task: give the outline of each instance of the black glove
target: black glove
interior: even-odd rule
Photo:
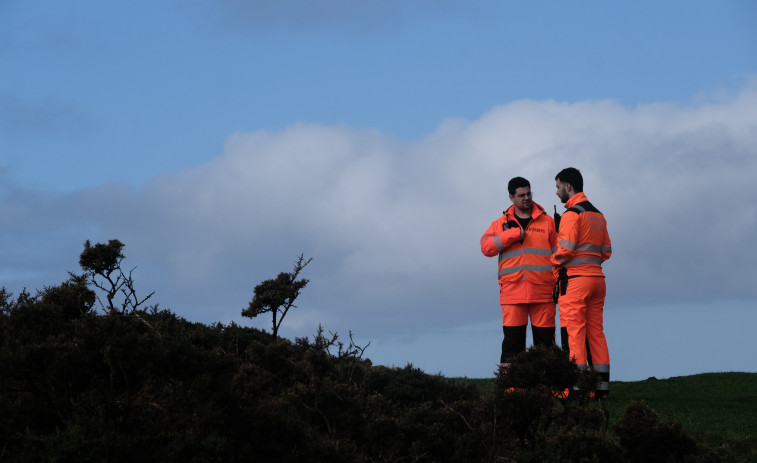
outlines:
[[[567,274],[567,269],[563,267],[558,270],[558,277],[554,287],[552,296],[553,302],[557,303],[560,295],[565,295],[567,290],[569,278]]]
[[[560,292],[560,282],[561,281],[557,280],[554,286],[552,295],[552,299],[554,303],[557,303],[559,298]]]

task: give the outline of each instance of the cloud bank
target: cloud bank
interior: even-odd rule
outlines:
[[[476,120],[445,120],[425,138],[410,144],[378,131],[300,123],[277,132],[236,133],[229,137],[222,155],[203,165],[160,176],[140,190],[118,183],[56,196],[16,189],[6,177],[0,204],[4,225],[0,284],[17,293],[22,287],[37,288],[65,280],[67,270],[78,271],[78,257],[85,239],[102,242],[116,237],[125,243],[126,266],[134,266],[138,292],[156,291],[154,300],[192,321],[253,323],[239,314],[252,297],[254,285],[292,267],[299,253],[315,258],[302,275],[311,280],[281,329],[285,336],[310,336],[321,322],[327,329],[344,333],[351,330],[369,340],[436,332],[478,324],[499,322],[495,259],[487,259],[479,251],[479,237],[508,204],[506,184],[516,174],[531,180],[535,201],[549,210],[562,207],[554,193],[554,174],[570,165],[583,171],[586,195],[606,215],[615,253],[604,267],[608,278],[607,311],[620,311],[642,305],[757,299],[752,261],[757,209],[753,187],[757,166],[757,88],[753,83],[728,100],[685,107],[664,103],[627,108],[608,100],[567,103],[523,100],[496,107]],[[266,328],[271,323],[263,318],[253,324]]]

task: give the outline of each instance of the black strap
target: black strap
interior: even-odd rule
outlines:
[[[583,212],[593,212],[601,214],[601,212],[597,209],[588,201],[584,201],[573,206],[565,211],[571,211],[579,214]]]

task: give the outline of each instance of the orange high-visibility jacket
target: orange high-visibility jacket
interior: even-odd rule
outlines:
[[[545,212],[544,208],[534,202],[531,220],[527,227],[523,243],[520,242],[520,225],[516,219],[513,206],[504,211],[502,216],[491,224],[480,240],[482,254],[488,257],[499,256],[498,269],[498,278],[500,286],[500,304],[514,304],[552,301],[552,292],[556,279],[554,275],[550,258],[556,249],[557,236],[554,219]],[[509,227],[507,222],[514,223],[518,226]]]
[[[601,266],[602,262],[610,258],[612,253],[611,244],[604,216],[589,203],[586,195],[582,192],[576,194],[567,201],[565,206],[568,210],[561,216],[558,238],[558,248],[552,259],[556,276],[560,268],[565,268],[568,276],[604,276]],[[569,208],[578,208],[581,212],[575,212]]]

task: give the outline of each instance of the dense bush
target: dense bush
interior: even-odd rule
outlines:
[[[25,291],[15,298],[0,288],[0,462],[199,462],[276,461],[382,462],[397,461],[429,462],[514,461],[523,462],[714,461],[713,454],[694,442],[677,423],[664,423],[644,404],[631,404],[613,431],[603,402],[589,401],[589,393],[597,378],[587,371],[580,374],[561,349],[534,348],[515,358],[508,369],[497,373],[493,391],[482,391],[470,381],[427,374],[411,365],[399,368],[374,366],[354,342],[343,343],[336,334],[327,334],[320,327],[313,337],[290,341],[256,329],[232,325],[193,323],[155,306],[139,309],[144,299],[136,298],[130,275],[96,287],[112,291],[100,314],[94,307],[97,297],[87,283],[120,271],[120,242],[91,246],[88,264],[98,272],[71,278],[58,286],[45,288],[33,296]],[[121,288],[124,302],[117,308],[113,303],[113,288]],[[571,400],[560,394],[575,385],[581,387]],[[114,264],[102,271],[100,260]]]
[[[71,307],[85,307],[89,299],[74,290],[76,304],[64,304],[51,296],[60,292],[49,289],[36,297],[25,296],[9,302],[7,293],[0,294],[0,372],[0,461],[325,461],[364,462],[397,461],[637,461],[664,441],[670,450],[656,462],[703,454],[677,426],[646,419],[635,405],[618,425],[618,440],[608,430],[608,420],[600,402],[557,399],[553,393],[575,382],[576,373],[561,350],[532,349],[515,360],[508,373],[499,376],[494,392],[482,392],[469,382],[424,373],[411,365],[400,368],[373,366],[360,349],[320,330],[312,339],[284,340],[252,328],[191,323],[167,311],[100,315]]]
[[[687,433],[682,428],[680,422],[666,422],[661,420],[656,412],[642,402],[635,401],[628,405],[624,415],[616,425],[616,432],[629,460],[635,462],[675,462],[684,461],[693,463],[717,461],[717,458],[711,450],[701,446]]]

